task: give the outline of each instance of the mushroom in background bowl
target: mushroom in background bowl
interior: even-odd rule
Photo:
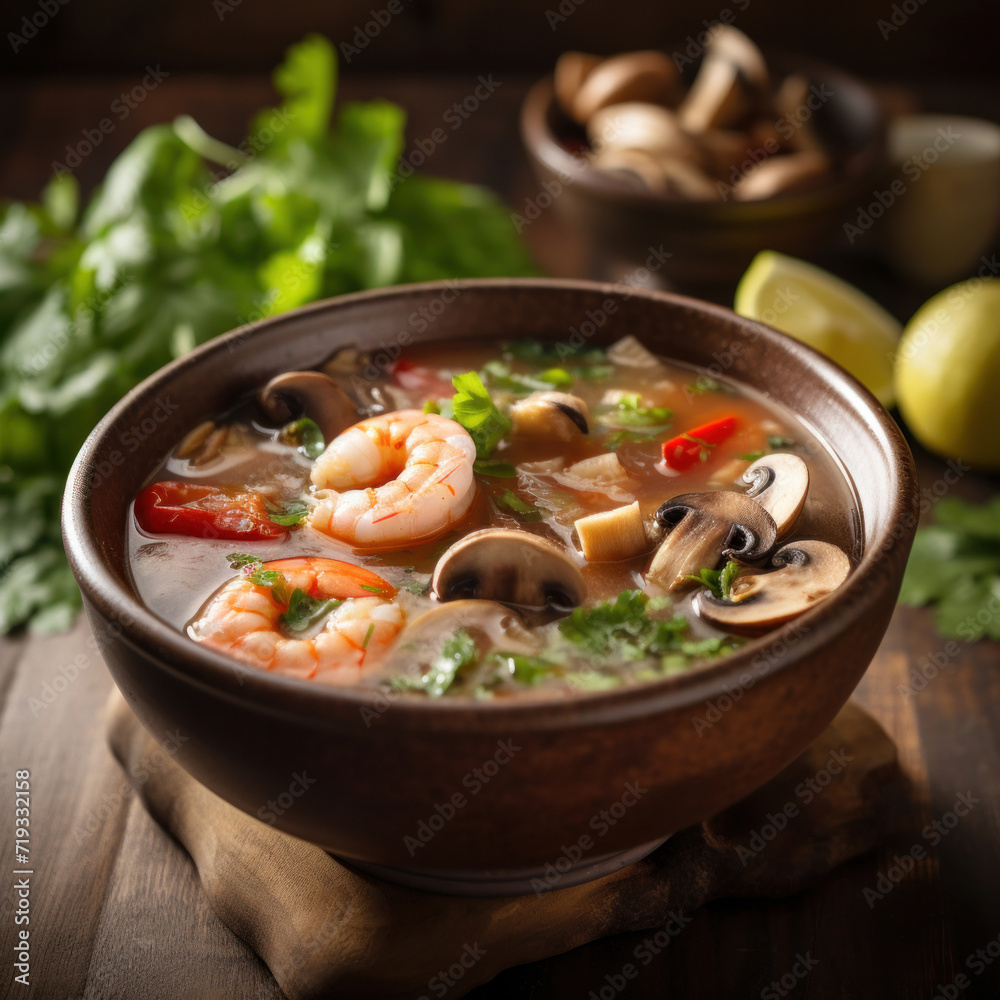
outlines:
[[[538,82],[523,103],[521,132],[536,173],[558,212],[590,236],[595,246],[622,269],[643,264],[655,247],[668,254],[659,283],[678,286],[722,282],[739,277],[756,251],[766,247],[807,258],[827,246],[855,203],[886,170],[885,120],[873,95],[859,82],[843,73],[799,59],[765,59],[751,40],[730,25],[715,25],[707,34],[703,53],[696,67],[677,67],[689,61],[649,50],[604,58],[571,51],[560,57],[553,77]]]

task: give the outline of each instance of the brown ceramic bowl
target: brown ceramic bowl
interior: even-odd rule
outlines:
[[[246,812],[392,878],[454,891],[497,893],[523,891],[537,877],[546,885],[570,885],[640,855],[667,835],[715,813],[754,790],[801,753],[843,705],[872,659],[893,611],[916,520],[916,487],[911,457],[895,424],[873,397],[840,368],[783,334],[697,300],[582,281],[500,280],[415,285],[346,296],[254,324],[207,344],[146,380],[107,415],[87,440],[69,477],[64,509],[65,545],[105,659],[125,698],[154,738],[169,742],[176,761],[210,789]],[[859,509],[835,515],[859,525],[865,548],[848,582],[821,606],[716,664],[649,684],[570,698],[492,703],[383,696],[369,690],[326,688],[249,669],[188,639],[143,606],[130,583],[124,543],[128,503],[183,434],[282,370],[316,367],[340,345],[355,343],[365,349],[436,339],[566,338],[575,329],[600,344],[631,332],[666,357],[719,370],[799,414],[839,458],[856,491]],[[298,797],[288,790],[303,773],[313,783]],[[130,455],[133,427],[141,428],[145,445]]]
[[[552,77],[541,80],[527,95],[521,111],[521,134],[541,187],[531,200],[539,211],[552,209],[583,234],[598,253],[620,270],[649,265],[650,253],[659,248],[671,255],[656,273],[657,286],[683,290],[732,282],[741,275],[759,249],[770,249],[808,258],[828,248],[847,223],[855,221],[857,207],[886,173],[886,120],[874,95],[862,83],[842,72],[800,60],[772,60],[806,75],[819,87],[816,110],[804,109],[809,124],[818,124],[837,149],[835,176],[814,189],[758,201],[685,201],[629,188],[620,180],[587,166],[585,156],[571,152],[567,145],[578,144],[584,133],[561,112],[555,100]],[[526,204],[519,209],[529,224],[534,210]]]

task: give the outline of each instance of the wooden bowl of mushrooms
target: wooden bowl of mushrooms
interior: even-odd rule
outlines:
[[[686,286],[729,281],[739,276],[757,251],[768,248],[806,257],[831,244],[858,198],[867,193],[886,170],[885,119],[873,95],[861,83],[842,72],[795,59],[766,59],[750,38],[731,26],[719,24],[710,29],[700,62],[690,70],[659,50],[631,52],[605,58],[578,52],[563,53],[552,76],[537,83],[522,107],[522,135],[544,193],[525,207],[526,220],[547,203],[589,236],[596,247],[621,269],[645,264],[656,249],[661,285]]]

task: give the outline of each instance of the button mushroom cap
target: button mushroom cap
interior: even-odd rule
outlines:
[[[267,422],[279,427],[304,415],[315,421],[328,443],[360,418],[354,403],[337,383],[327,375],[314,371],[291,371],[271,379],[258,394],[257,403]]]
[[[773,546],[777,537],[776,525],[768,512],[754,500],[732,490],[679,495],[665,503],[656,511],[656,521],[668,532],[654,555],[646,575],[646,581],[668,592],[684,590],[695,582],[688,577],[696,576],[702,568],[714,568],[722,557],[738,558],[743,561],[753,561],[762,558]]]
[[[831,162],[824,154],[816,152],[801,152],[774,156],[762,161],[746,172],[733,186],[732,193],[734,198],[741,201],[762,200],[780,195],[793,193],[813,187],[831,172]]]
[[[615,149],[637,149],[652,153],[660,153],[697,162],[703,157],[698,143],[682,130],[674,113],[663,107],[649,103],[628,102],[608,106],[593,114],[587,124],[587,134],[591,144],[596,150]]]
[[[745,34],[728,25],[718,24],[710,30],[704,56],[696,77],[678,112],[680,123],[690,133],[699,134],[708,130],[738,126],[761,100],[769,85],[767,66],[758,48]]]
[[[589,411],[586,402],[575,395],[554,391],[534,392],[513,404],[509,413],[512,423],[512,433],[517,436],[564,441],[571,440],[581,434],[589,434]]]
[[[745,470],[742,479],[751,486],[744,495],[752,498],[767,510],[775,522],[779,539],[787,535],[794,525],[805,503],[809,485],[809,470],[805,462],[797,456],[785,453],[776,453],[758,459]]]
[[[843,583],[850,570],[850,562],[846,554],[834,544],[816,540],[806,540],[787,544],[775,553],[771,563],[777,570],[770,572],[755,572],[737,577],[733,585],[731,601],[721,601],[705,589],[694,598],[694,610],[704,618],[729,631],[750,634],[760,634],[786,622],[815,606]]]
[[[674,104],[679,96],[681,78],[678,68],[670,58],[658,51],[636,51],[615,56],[604,60],[587,74],[573,99],[571,111],[572,117],[581,124],[586,124],[592,115],[602,108],[610,105],[638,101],[669,105]]]
[[[566,51],[557,60],[554,73],[554,87],[557,100],[560,106],[567,114],[572,115],[574,100],[585,79],[605,59],[600,56],[574,51]]]
[[[552,617],[556,613],[566,613],[585,599],[586,587],[580,567],[563,550],[540,536],[521,530],[487,528],[469,534],[452,545],[438,561],[431,582],[431,593],[440,601],[468,598],[493,601],[516,608],[528,619],[537,621]]]

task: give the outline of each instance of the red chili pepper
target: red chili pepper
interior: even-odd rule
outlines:
[[[663,457],[668,466],[677,471],[686,471],[699,461],[706,450],[710,453],[712,448],[729,438],[737,428],[739,422],[737,416],[728,416],[710,422],[695,428],[664,443],[662,447]]]
[[[434,369],[419,365],[402,357],[395,364],[392,371],[393,382],[408,392],[424,396],[429,399],[451,398],[455,390],[450,380],[439,375]]]
[[[264,499],[260,494],[232,486],[214,486],[176,481],[163,481],[144,488],[136,498],[134,506],[135,518],[142,530],[155,534],[180,534],[194,537],[249,540],[275,539],[287,535],[288,529],[271,521]]]

